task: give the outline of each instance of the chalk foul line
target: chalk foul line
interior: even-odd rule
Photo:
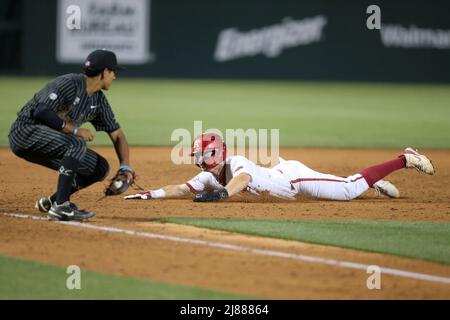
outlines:
[[[132,236],[170,241],[211,247],[234,251],[274,257],[283,258],[307,262],[353,269],[366,271],[370,265],[333,259],[316,257],[304,255],[271,250],[266,250],[249,247],[218,242],[194,239],[187,238],[154,233],[131,230],[113,227],[96,225],[72,221],[68,222],[60,221],[51,221],[55,223],[106,232],[126,234]],[[413,272],[397,269],[384,267],[380,267],[381,273],[408,278],[436,282],[441,283],[450,284],[450,277],[445,277]],[[25,214],[9,213],[1,212],[0,215],[22,219],[29,219],[37,221],[47,221],[47,218]]]

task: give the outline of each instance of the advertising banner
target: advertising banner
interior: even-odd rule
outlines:
[[[79,63],[93,50],[103,48],[114,51],[121,63],[134,64],[141,64],[146,63],[150,60],[149,47],[149,18],[150,2],[146,0],[58,0],[57,7],[57,30],[56,53],[57,61],[61,63]]]
[[[116,52],[120,63],[126,65],[127,71],[122,74],[129,77],[228,79],[278,79],[335,81],[450,82],[450,0],[380,0],[375,4],[369,0],[350,0],[346,1],[312,0],[303,1],[285,0],[200,0],[196,1],[174,0],[54,0],[44,1],[24,0],[23,69],[26,74],[59,74],[79,70],[81,62],[91,50],[106,48]]]

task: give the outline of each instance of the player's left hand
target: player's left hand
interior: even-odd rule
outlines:
[[[127,178],[127,182],[128,184],[132,184],[133,183],[135,178],[135,174],[134,171],[125,171],[124,174],[125,174]]]
[[[193,199],[194,202],[208,202],[217,201],[225,199],[229,197],[228,192],[225,188],[220,190],[216,190],[211,192],[204,192],[196,195]]]

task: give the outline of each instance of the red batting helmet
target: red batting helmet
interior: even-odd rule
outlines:
[[[191,156],[195,156],[195,164],[203,169],[211,169],[215,167],[221,163],[226,160],[226,145],[221,136],[217,134],[213,133],[203,133],[196,138],[192,143]]]

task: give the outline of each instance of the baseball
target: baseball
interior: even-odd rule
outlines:
[[[122,187],[123,183],[122,181],[116,181],[113,183],[114,187],[118,189]]]

